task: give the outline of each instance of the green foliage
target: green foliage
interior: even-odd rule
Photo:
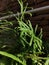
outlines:
[[[6,40],[4,35],[4,41],[3,38],[0,38],[0,54],[1,58],[0,61],[0,65],[28,65],[28,62],[30,65],[48,65],[49,65],[49,56],[44,56],[46,57],[42,56],[46,53],[42,50],[44,50],[43,47],[44,49],[43,45],[42,36],[42,27],[38,35],[36,34],[37,32],[38,25],[36,25],[35,29],[33,28],[31,23],[30,20],[26,20],[24,17],[25,12],[26,12],[27,7],[28,6],[24,7],[22,0],[18,0],[19,3],[21,8],[21,13],[23,13],[19,16],[19,12],[17,17],[14,17],[18,20],[17,21],[13,22],[15,21],[10,21],[4,20],[6,21],[0,21],[0,32],[1,34],[5,34],[6,36]],[[13,26],[15,22],[19,23],[17,24],[19,25],[17,25],[13,27]],[[31,64],[30,64],[30,60],[31,60]],[[26,14],[31,14],[29,13],[28,13]],[[29,58],[29,61],[28,60]]]
[[[8,57],[13,59],[14,60],[15,60],[20,63],[23,64],[23,63],[20,59],[13,55],[6,52],[0,51],[0,54]]]

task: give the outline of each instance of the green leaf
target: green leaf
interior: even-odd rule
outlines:
[[[2,51],[0,51],[0,54],[4,56],[8,57],[22,64],[24,63],[17,57],[16,56],[6,52]]]
[[[49,65],[49,59],[47,59],[44,65]]]

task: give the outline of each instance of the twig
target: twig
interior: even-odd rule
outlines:
[[[24,14],[29,13],[35,13],[47,10],[49,9],[49,5],[47,6],[46,6],[34,9],[24,12],[26,13]],[[17,16],[18,16],[17,12],[16,14],[7,15],[7,16],[0,17],[0,20],[4,20],[10,18]],[[20,16],[22,13],[19,13]]]

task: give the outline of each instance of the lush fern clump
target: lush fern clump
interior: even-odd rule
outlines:
[[[16,18],[16,20],[15,21],[11,21],[3,20],[5,21],[0,21],[0,31],[1,35],[0,36],[0,65],[49,65],[49,54],[45,54],[44,48],[45,49],[43,45],[44,44],[42,40],[42,27],[39,34],[37,36],[36,32],[37,32],[38,25],[36,25],[35,29],[33,28],[31,23],[30,20],[26,20],[24,17],[25,12],[26,12],[27,7],[28,6],[24,7],[22,0],[18,0],[19,3],[21,8],[21,14],[20,16],[18,12],[18,16],[14,18]],[[30,15],[32,13],[25,13]],[[15,22],[16,23],[18,24],[16,26]],[[15,27],[14,25],[15,24]]]

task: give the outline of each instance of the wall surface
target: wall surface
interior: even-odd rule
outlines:
[[[7,0],[0,0],[0,12],[6,9],[7,5],[8,1],[7,3]],[[6,4],[5,5],[5,3],[6,3]]]
[[[17,12],[18,8],[18,1],[16,0],[0,0],[0,12],[4,12],[5,10],[9,10],[13,11],[16,10]]]

